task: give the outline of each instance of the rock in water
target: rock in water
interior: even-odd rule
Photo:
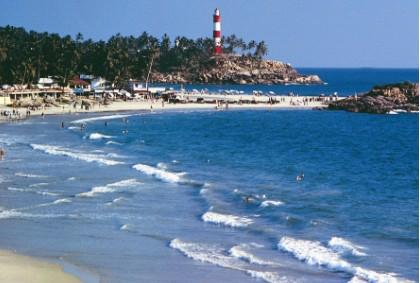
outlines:
[[[405,82],[403,83],[389,84],[381,86],[376,86],[371,90],[361,96],[353,96],[337,101],[331,102],[328,107],[328,109],[335,110],[344,110],[352,112],[360,112],[382,114],[395,110],[418,111],[419,109],[419,85],[416,83]]]

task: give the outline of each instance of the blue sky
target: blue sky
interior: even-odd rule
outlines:
[[[0,26],[9,25],[22,26],[28,29],[74,35],[81,31],[85,38],[106,39],[118,32],[124,35],[138,35],[145,31],[159,37],[165,33],[171,36],[182,35],[193,38],[212,36],[212,13],[215,7],[220,7],[222,16],[222,34],[234,34],[247,40],[265,40],[269,48],[268,58],[281,60],[299,67],[391,67],[395,68],[414,67],[418,68],[419,58],[419,47],[418,0],[288,0],[165,0],[68,0],[64,1],[52,0],[3,0],[0,6]]]

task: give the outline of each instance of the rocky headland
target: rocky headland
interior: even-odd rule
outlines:
[[[328,109],[333,110],[344,110],[352,112],[358,112],[382,114],[397,110],[410,112],[419,110],[419,87],[418,83],[403,82],[403,83],[388,84],[374,87],[368,92],[360,96],[355,95],[342,100],[334,101],[329,104]]]
[[[187,68],[180,69],[176,69],[166,73],[156,72],[152,72],[151,77],[151,81],[157,83],[192,83],[215,84],[323,84],[322,80],[316,75],[305,75],[299,74],[291,65],[279,61],[258,59],[253,57],[245,56],[226,55],[224,56],[212,57],[198,66],[193,65]]]

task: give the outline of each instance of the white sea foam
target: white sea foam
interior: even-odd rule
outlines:
[[[166,182],[173,183],[182,183],[186,181],[182,178],[182,173],[175,173],[143,164],[137,164],[133,166],[133,168],[147,175],[150,175],[155,177],[156,178]]]
[[[119,119],[128,117],[136,115],[140,115],[138,114],[133,114],[129,115],[125,114],[115,114],[117,115],[112,115],[95,117],[80,119],[73,121],[70,123],[81,124],[79,123],[84,123],[101,120],[108,120]]]
[[[123,145],[121,143],[113,141],[107,141],[106,144],[109,145]]]
[[[114,137],[112,136],[106,135],[99,133],[92,133],[89,135],[89,139],[94,140],[105,139],[109,139]]]
[[[34,190],[36,189],[23,188],[9,187],[7,188],[9,191],[18,192],[33,193],[42,195],[47,196],[58,196],[59,194],[51,192],[46,191]]]
[[[69,199],[67,198],[61,198],[63,199],[58,199],[53,202],[53,204],[69,203],[73,202]]]
[[[35,214],[23,212],[17,210],[11,209],[13,210],[5,210],[0,212],[0,219],[19,218],[55,218],[64,217],[68,216],[71,217],[71,215],[57,214]]]
[[[253,277],[254,278],[260,279],[269,283],[287,283],[294,282],[290,280],[285,276],[281,276],[277,273],[273,272],[262,271],[246,270],[246,273]]]
[[[369,282],[356,276],[355,276],[349,281],[347,282],[349,283],[369,283]]]
[[[26,173],[19,172],[15,173],[15,176],[18,176],[28,178],[46,178],[49,176],[42,175],[32,174]]]
[[[29,185],[29,187],[37,187],[46,186],[49,184],[47,183],[37,183]]]
[[[290,282],[284,277],[280,277],[277,273],[271,272],[266,272],[255,270],[249,269],[249,263],[243,261],[239,258],[227,255],[224,249],[215,245],[211,245],[185,242],[178,239],[173,239],[170,243],[170,247],[179,251],[187,257],[196,261],[213,264],[221,267],[241,271],[255,278],[258,278],[270,283],[277,283]]]
[[[60,146],[56,146],[36,144],[31,144],[31,147],[36,150],[39,150],[52,155],[56,155],[67,156],[76,159],[88,162],[95,162],[106,165],[112,165],[125,164],[122,162],[113,160],[105,158],[103,155],[87,153],[79,151],[68,149]]]
[[[208,222],[218,224],[222,224],[227,226],[236,227],[245,227],[253,223],[252,219],[246,217],[242,217],[234,215],[224,214],[208,211],[202,215],[202,219],[204,222]]]
[[[66,129],[73,130],[80,130],[80,127],[71,126]]]
[[[79,193],[77,196],[84,197],[93,197],[99,194],[118,192],[130,190],[142,184],[135,179],[126,179],[128,180],[124,180],[102,186],[93,187],[90,191],[86,192]]]
[[[72,181],[76,180],[76,177],[71,177],[67,178],[68,181]]]
[[[285,204],[281,201],[277,200],[267,200],[263,201],[260,205],[260,207],[265,208],[265,207],[274,206],[279,206]]]
[[[250,249],[257,247],[262,247],[262,246],[255,244],[241,244],[239,245],[233,246],[229,251],[230,255],[236,258],[242,259],[252,264],[265,265],[279,265],[275,263],[274,262],[265,260],[258,257],[254,255],[250,252]]]
[[[355,256],[366,256],[366,253],[360,251],[364,249],[364,247],[354,244],[349,241],[339,237],[332,237],[328,243],[328,246],[338,253],[345,254],[349,253]]]
[[[302,240],[289,237],[282,237],[278,245],[279,249],[286,251],[294,255],[298,259],[305,262],[310,265],[322,266],[333,271],[339,271],[354,275],[361,280],[365,280],[369,282],[376,282],[380,283],[391,282],[411,282],[404,279],[397,278],[390,274],[380,273],[370,270],[355,266],[341,258],[339,254],[332,250],[327,248],[317,241]]]
[[[157,165],[157,168],[165,170],[169,168],[168,167],[167,164],[163,162],[159,162]]]
[[[135,231],[135,227],[131,224],[124,224],[120,226],[120,230],[125,231],[133,232]]]
[[[392,110],[386,113],[387,114],[393,115],[398,114],[398,112]]]

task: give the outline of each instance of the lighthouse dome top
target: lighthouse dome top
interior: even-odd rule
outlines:
[[[220,14],[220,12],[218,8],[216,8],[214,14],[214,15],[219,16]]]

